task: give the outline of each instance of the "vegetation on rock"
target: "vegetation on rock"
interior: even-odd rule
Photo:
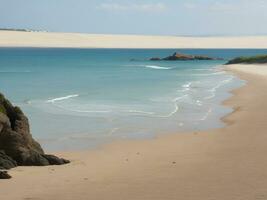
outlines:
[[[249,64],[262,64],[267,63],[267,55],[256,55],[258,56],[242,57],[238,57],[231,60],[226,63],[226,65],[233,64],[238,64],[242,63]]]

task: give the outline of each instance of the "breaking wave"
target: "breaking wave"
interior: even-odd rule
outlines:
[[[153,65],[145,65],[146,68],[156,69],[160,70],[164,70],[173,69],[170,67],[164,67]]]
[[[61,101],[66,100],[72,98],[78,97],[80,95],[76,94],[72,94],[74,95],[69,95],[61,97],[59,97],[47,100],[47,103],[53,103],[57,101]]]

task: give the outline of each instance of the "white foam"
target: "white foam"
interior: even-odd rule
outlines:
[[[167,118],[172,116],[176,113],[178,112],[179,108],[178,104],[177,103],[176,101],[174,107],[175,105],[175,108],[172,112],[165,116],[159,116],[162,117]]]
[[[60,105],[52,104],[55,106],[61,109],[69,112],[84,113],[110,113],[113,111],[111,110],[85,110],[73,109],[67,108],[63,106],[58,106]]]
[[[179,97],[174,98],[172,101],[174,104],[174,110],[169,113],[170,114],[162,115],[157,114],[154,112],[143,111],[137,110],[130,110],[126,112],[128,112],[138,114],[144,115],[148,115],[152,117],[163,118],[167,118],[172,116],[176,113],[178,112],[179,108],[178,104],[177,102],[184,98],[188,96],[187,94]]]
[[[179,107],[177,102],[184,98],[188,96],[187,94],[179,97],[175,97],[177,98],[173,99],[174,105],[174,110],[168,114],[166,115],[159,115],[155,117],[167,118],[172,116],[179,111]]]
[[[197,74],[193,74],[190,76],[214,76],[224,74],[227,72],[221,71],[218,72],[210,73]]]
[[[235,78],[233,77],[230,78],[222,81],[220,83],[208,91],[215,92],[216,92],[217,89],[230,82]]]
[[[69,111],[83,113],[110,113],[113,111],[111,110],[73,110],[69,109]]]
[[[209,109],[205,115],[199,120],[204,121],[205,121],[212,112],[212,108],[209,108]]]
[[[168,70],[173,68],[171,67],[164,67],[156,65],[126,65],[124,66],[131,67],[143,67],[152,69],[163,70]]]
[[[150,115],[154,115],[155,113],[154,112],[150,112],[137,110],[129,110],[128,112],[132,113],[136,113]]]
[[[184,88],[190,88],[190,87],[192,84],[192,82],[190,82],[181,86]]]
[[[214,98],[216,96],[214,91],[212,94],[213,95],[208,96],[204,98],[206,100]]]
[[[65,96],[52,99],[47,100],[48,103],[53,103],[57,101],[62,101],[67,99],[74,98],[80,96],[77,94],[73,94],[75,95],[69,95]]]
[[[197,99],[196,103],[198,106],[202,106],[203,105],[202,101],[198,100]]]
[[[172,100],[172,102],[176,102],[184,98],[185,97],[189,96],[187,94],[179,97],[176,97],[176,98]]]
[[[189,82],[183,85],[182,86],[183,89],[179,89],[176,91],[181,92],[185,92],[190,90],[192,86],[193,82]]]
[[[214,98],[216,95],[215,94],[218,89],[223,86],[227,84],[233,80],[235,78],[233,77],[230,78],[222,81],[221,82],[211,89],[209,90],[212,94],[210,96],[203,98],[207,100],[210,99]]]
[[[145,65],[146,68],[156,69],[160,70],[164,70],[173,69],[170,67],[164,67],[153,65]]]

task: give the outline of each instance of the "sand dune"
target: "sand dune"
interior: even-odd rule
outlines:
[[[59,47],[82,48],[259,48],[267,48],[267,36],[255,36],[233,37],[186,37],[164,36],[153,36],[131,35],[111,35],[91,34],[69,33],[58,33],[36,32],[5,31],[0,31],[0,47]]]

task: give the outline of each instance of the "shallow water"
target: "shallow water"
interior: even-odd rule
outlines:
[[[106,142],[116,138],[136,138],[151,137],[159,133],[168,133],[180,131],[192,131],[225,126],[219,118],[231,112],[231,108],[223,107],[220,103],[230,96],[229,91],[242,85],[243,81],[221,70],[221,65],[227,61],[147,61],[151,57],[163,57],[172,54],[175,50],[137,50],[93,49],[45,49],[23,48],[0,48],[0,90],[15,104],[20,106],[30,119],[32,132],[35,137],[49,150],[58,150],[90,148],[100,143]],[[228,59],[240,55],[252,55],[262,53],[267,53],[267,50],[179,50],[183,53],[207,55]]]

